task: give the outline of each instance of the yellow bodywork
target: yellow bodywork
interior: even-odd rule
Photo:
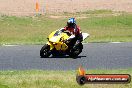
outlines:
[[[50,45],[50,50],[51,50],[55,48],[57,50],[61,50],[66,51],[64,50],[68,49],[68,47],[63,41],[69,38],[70,37],[66,34],[68,33],[61,32],[58,30],[57,30],[53,32],[49,35],[48,39],[50,40],[46,43],[49,45]],[[54,35],[57,34],[57,36]]]

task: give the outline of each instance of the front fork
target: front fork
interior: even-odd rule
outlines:
[[[54,49],[54,48],[53,44],[48,41],[46,44],[48,44],[50,46],[50,50]]]

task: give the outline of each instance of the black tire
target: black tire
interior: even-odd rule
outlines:
[[[69,55],[71,57],[76,59],[76,58],[82,51],[83,47],[82,43],[80,43],[76,45],[70,50]]]
[[[41,48],[40,53],[41,58],[46,58],[50,56],[51,54],[50,50],[50,46],[46,44]]]
[[[84,85],[86,82],[86,78],[83,76],[76,76],[76,80],[79,85]]]

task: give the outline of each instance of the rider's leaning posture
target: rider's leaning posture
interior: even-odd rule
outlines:
[[[69,31],[71,33],[71,37],[70,35],[69,40],[68,38],[65,42],[72,40],[73,40],[78,43],[82,42],[83,38],[82,34],[80,30],[80,28],[76,23],[76,22],[75,18],[71,18],[67,21],[67,25],[61,30],[65,31]],[[71,44],[73,43],[72,41]]]

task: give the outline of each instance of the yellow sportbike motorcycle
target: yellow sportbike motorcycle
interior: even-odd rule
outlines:
[[[63,56],[68,55],[73,58],[77,57],[82,51],[83,47],[83,44],[81,43],[76,43],[76,39],[73,39],[69,41],[65,42],[65,40],[66,40],[71,37],[72,37],[71,33],[70,33],[67,31],[62,31],[60,28],[59,30],[53,31],[49,36],[47,39],[48,39],[48,42],[41,48],[40,53],[41,58],[46,58],[50,56],[51,54],[54,58],[54,56]],[[89,34],[85,33],[81,33],[83,34],[83,40],[87,37],[88,37]]]

